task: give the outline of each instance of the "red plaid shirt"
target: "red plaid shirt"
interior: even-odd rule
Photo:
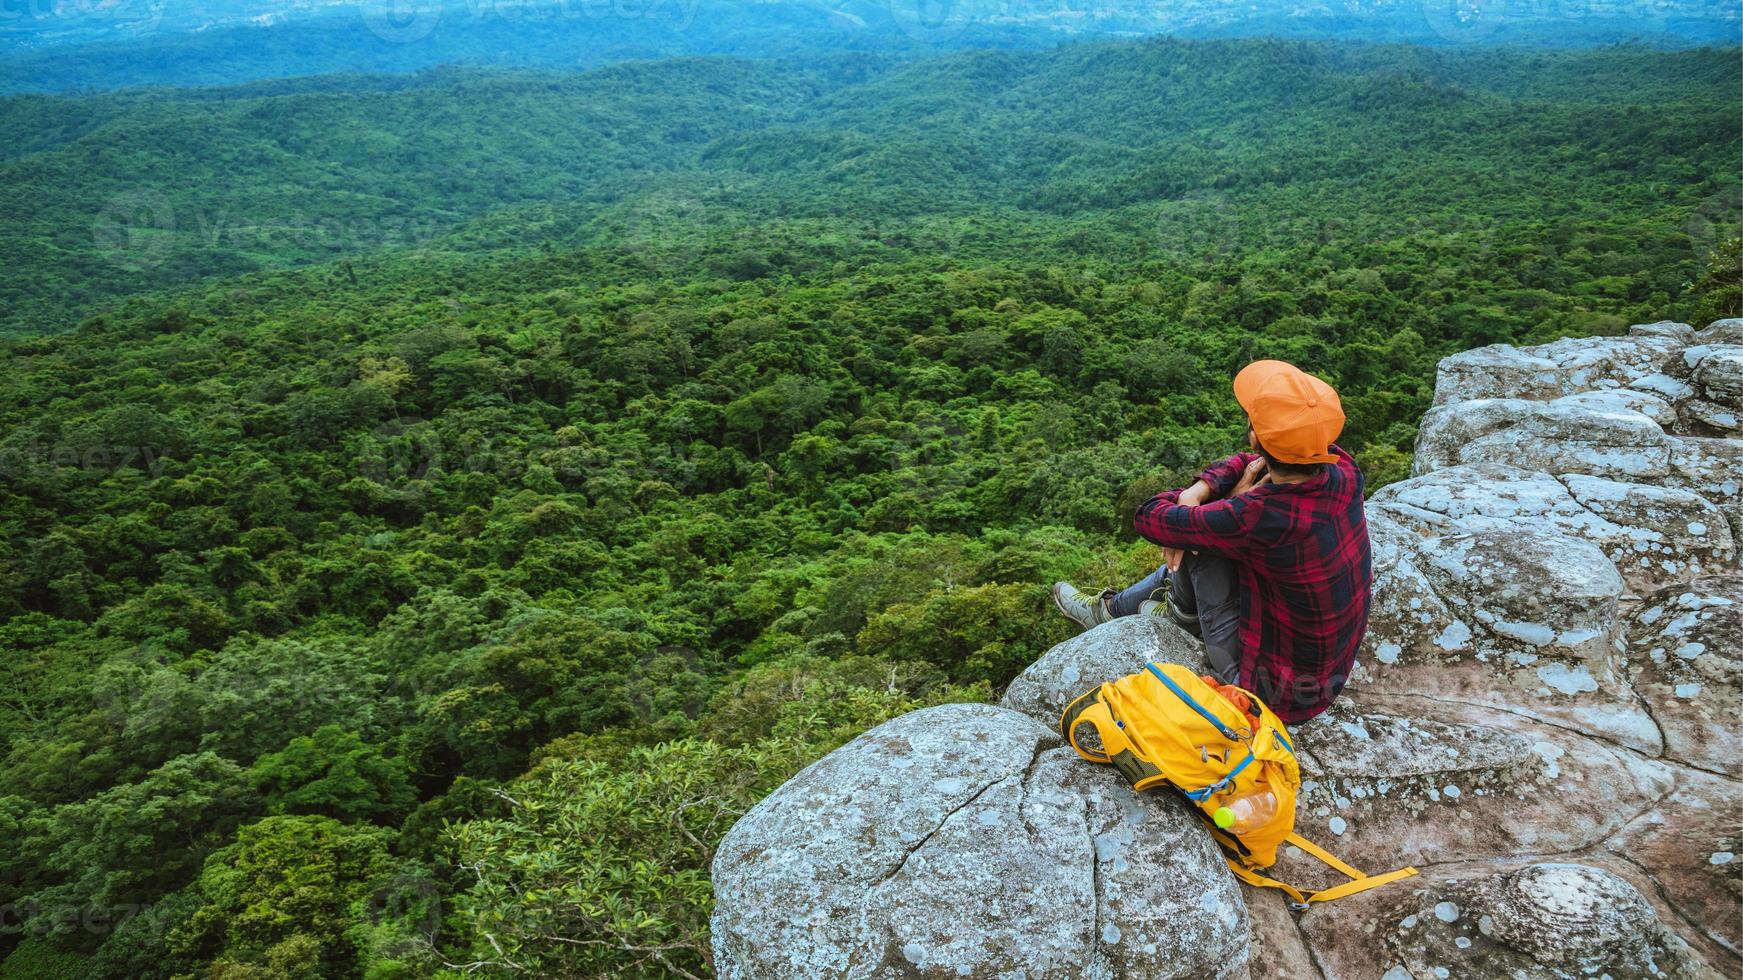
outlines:
[[[1241,685],[1259,695],[1285,722],[1301,722],[1322,712],[1342,690],[1367,627],[1373,566],[1363,503],[1364,477],[1352,457],[1335,445],[1330,449],[1340,458],[1316,476],[1299,484],[1266,484],[1231,499],[1218,499],[1195,508],[1176,504],[1180,491],[1164,491],[1141,507],[1134,520],[1137,532],[1156,544],[1224,555],[1236,562],[1241,602]],[[1225,498],[1256,453],[1238,453],[1210,467],[1198,477],[1212,488],[1212,497]]]

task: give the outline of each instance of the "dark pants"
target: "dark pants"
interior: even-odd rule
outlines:
[[[1179,571],[1170,575],[1165,565],[1138,583],[1120,592],[1109,600],[1109,607],[1115,616],[1136,615],[1143,600],[1162,599],[1164,590],[1176,622],[1203,639],[1210,670],[1225,683],[1238,684],[1240,661],[1240,594],[1235,565],[1231,559],[1206,553],[1184,555]],[[1191,621],[1196,614],[1196,629]]]

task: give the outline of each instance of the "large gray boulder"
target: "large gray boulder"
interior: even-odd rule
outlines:
[[[1379,871],[1405,864],[1426,865],[1529,853],[1561,853],[1588,847],[1615,833],[1635,815],[1650,809],[1676,786],[1675,772],[1661,763],[1593,739],[1572,737],[1562,728],[1522,729],[1503,711],[1430,700],[1420,695],[1367,695],[1339,700],[1327,713],[1294,728],[1304,778],[1296,827],[1359,866]],[[1307,878],[1318,871],[1313,862],[1290,858],[1282,864],[1281,877]],[[1584,815],[1578,820],[1539,819],[1545,798],[1553,798],[1557,808]]]
[[[1304,915],[1301,931],[1327,977],[1520,976],[1743,976],[1743,861],[1743,774],[1739,695],[1743,695],[1743,576],[1737,575],[1737,534],[1743,527],[1743,440],[1732,438],[1743,394],[1743,319],[1700,331],[1672,323],[1637,326],[1626,343],[1577,341],[1451,358],[1419,439],[1415,477],[1380,490],[1369,503],[1377,580],[1369,635],[1345,704],[1296,730],[1305,757],[1322,771],[1303,792],[1303,814],[1325,823],[1359,865],[1402,851],[1426,866],[1434,901],[1489,903],[1489,927],[1475,937],[1405,910],[1410,929],[1350,944],[1344,937],[1386,911],[1387,896],[1364,896]],[[1521,872],[1508,855],[1575,853],[1598,870]],[[1568,916],[1518,900],[1545,883],[1578,899]],[[1486,729],[1488,751],[1441,753],[1425,735],[1457,742]],[[1396,754],[1424,760],[1430,775],[1385,761]],[[1627,912],[1619,918],[1592,913],[1603,906]],[[1398,733],[1421,730],[1407,745]]]
[[[803,771],[751,810],[723,839],[712,866],[717,906],[712,920],[716,969],[721,978],[883,978],[927,976],[981,978],[1246,977],[1250,931],[1237,885],[1196,817],[1174,797],[1134,794],[1111,768],[1083,762],[1044,726],[1018,712],[986,705],[948,705],[913,712],[866,733]]]
[[[1694,390],[1694,395],[1681,403],[1679,414],[1682,425],[1691,434],[1730,436],[1740,428],[1739,413],[1743,408],[1743,346],[1732,344],[1705,344],[1685,349],[1682,356],[1681,371],[1673,370],[1673,375],[1685,378]]]
[[[1476,659],[1499,669],[1530,666],[1544,659],[1602,669],[1619,617],[1618,602],[1625,585],[1615,566],[1596,545],[1580,537],[1524,527],[1492,527],[1466,532],[1415,537],[1397,530],[1397,523],[1382,512],[1370,525],[1386,529],[1374,538],[1376,581],[1367,646],[1374,653],[1367,667],[1378,670],[1395,664]],[[1565,686],[1545,678],[1540,682],[1555,688]]]
[[[1569,338],[1542,345],[1521,347],[1499,344],[1460,353],[1444,359],[1438,365],[1435,404],[1503,397],[1548,400],[1581,391],[1622,387],[1659,371],[1672,354],[1693,339],[1687,325],[1667,322],[1636,327],[1627,337]]]
[[[1705,328],[1694,333],[1690,340],[1695,344],[1743,344],[1743,318],[1728,318],[1714,321]]]
[[[1357,679],[1372,679],[1376,671],[1385,672],[1395,664],[1442,663],[1458,660],[1472,651],[1473,631],[1442,599],[1418,563],[1426,559],[1419,534],[1405,526],[1386,509],[1370,508],[1368,518],[1374,574],[1368,631],[1355,668]]]
[[[1634,482],[1654,482],[1670,475],[1673,441],[1651,417],[1628,409],[1594,407],[1580,400],[1558,399],[1547,402],[1506,399],[1462,401],[1436,406],[1421,420],[1412,473],[1419,476],[1448,466],[1475,463],[1497,463],[1545,473],[1578,473]]]
[[[1476,705],[1502,707],[1586,728],[1601,736],[1655,755],[1661,749],[1660,732],[1624,682],[1619,651],[1624,581],[1604,552],[1589,540],[1544,530],[1499,529],[1416,538],[1394,533],[1375,541],[1378,557],[1370,630],[1352,677],[1352,687],[1384,694],[1430,692]],[[1382,553],[1401,546],[1406,554],[1401,558]]]
[[[1743,976],[1743,900],[1743,846],[1743,781],[1691,768],[1678,769],[1676,790],[1640,813],[1600,845],[1607,865],[1627,874],[1635,871],[1650,878],[1645,894],[1660,894],[1671,913],[1665,922],[1682,927],[1678,930],[1703,957],[1715,966],[1714,975]]]
[[[1530,353],[1510,345],[1497,344],[1467,351],[1444,358],[1438,365],[1435,402],[1437,406],[1448,402],[1500,398],[1547,400],[1564,394],[1557,364],[1549,358]]]
[[[1421,565],[1436,591],[1479,637],[1475,645],[1478,657],[1495,656],[1507,663],[1528,666],[1541,660],[1590,665],[1605,658],[1623,584],[1613,564],[1589,540],[1552,533],[1494,529],[1423,539]],[[1564,686],[1546,678],[1542,682],[1560,690]]]
[[[1672,474],[1664,483],[1688,488],[1715,504],[1726,517],[1735,541],[1743,532],[1743,439],[1683,437],[1675,440],[1671,458]]]
[[[1550,531],[1594,542],[1622,575],[1630,589],[1643,592],[1697,575],[1735,567],[1735,544],[1725,515],[1703,496],[1686,489],[1622,482],[1576,474],[1557,476],[1496,463],[1456,465],[1380,489],[1368,505],[1404,527],[1426,536],[1482,531]]]
[[[1644,415],[1662,427],[1673,426],[1677,420],[1675,404],[1682,389],[1670,389],[1678,394],[1657,390],[1658,380],[1647,384],[1643,378],[1629,387],[1583,391],[1555,399],[1554,404],[1585,409],[1597,412],[1624,412]],[[1649,377],[1657,379],[1665,376],[1654,375]],[[1682,384],[1671,379],[1673,385]]]
[[[1174,663],[1200,670],[1203,659],[1203,644],[1173,624],[1153,615],[1119,618],[1055,646],[1011,681],[1000,703],[1005,707],[1020,711],[1051,727],[1056,726],[1065,707],[1077,696],[1105,682],[1142,670],[1147,662]]]
[[[1620,482],[1570,473],[1559,478],[1571,497],[1598,521],[1588,536],[1603,549],[1632,588],[1639,591],[1736,566],[1737,554],[1727,515],[1705,497],[1688,489]]]

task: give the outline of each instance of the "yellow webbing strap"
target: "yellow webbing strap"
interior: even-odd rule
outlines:
[[[1348,877],[1354,879],[1365,877],[1363,873],[1357,870],[1312,842],[1302,837],[1298,833],[1292,832],[1284,840],[1297,847]]]
[[[1355,894],[1418,874],[1413,866],[1377,875],[1364,874],[1301,836],[1292,832],[1285,840],[1348,877],[1351,881],[1316,891],[1304,892],[1289,884],[1267,877],[1231,858],[1225,858],[1231,870],[1241,880],[1253,886],[1279,889],[1289,896],[1298,909],[1307,907],[1310,903],[1329,901]],[[1219,843],[1227,836],[1218,832]]]
[[[1306,907],[1308,900],[1301,891],[1288,884],[1259,874],[1243,865],[1234,859],[1225,858],[1230,870],[1241,880],[1250,885],[1277,889],[1286,893],[1296,905]]]

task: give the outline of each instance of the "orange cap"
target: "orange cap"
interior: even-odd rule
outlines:
[[[1288,363],[1275,360],[1261,360],[1249,364],[1238,373],[1233,384],[1235,397],[1247,414],[1257,440],[1263,448],[1279,461],[1300,464],[1334,462],[1339,459],[1328,450],[1344,428],[1345,418],[1338,395],[1328,384]]]

